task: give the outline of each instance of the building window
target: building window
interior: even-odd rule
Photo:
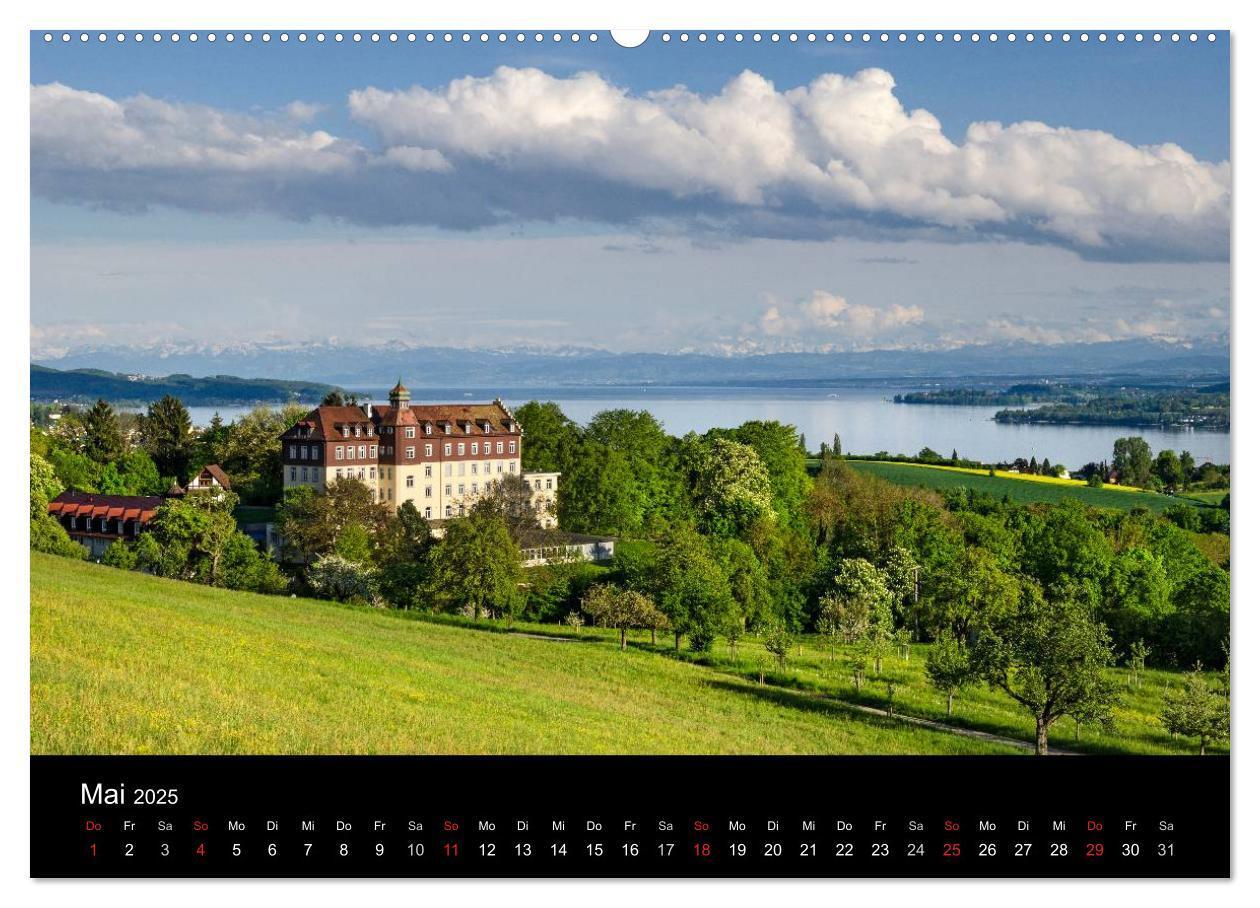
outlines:
[[[459,484],[458,489],[458,494],[462,497],[465,493],[465,484]]]
[[[535,479],[534,484],[534,488],[537,490],[541,490],[541,479]]]
[[[320,468],[314,466],[311,470],[311,477],[313,482],[318,482],[320,478]]]
[[[361,459],[366,459],[367,455],[366,445],[358,445],[358,457]]]
[[[377,456],[377,445],[371,445],[369,452],[369,457],[375,459]]]
[[[340,461],[344,459],[344,450],[343,446],[335,446],[335,459]]]
[[[432,428],[431,424],[426,423],[424,427],[426,435],[432,435]]]
[[[459,462],[458,467],[458,475],[464,476],[466,472],[466,462]]]
[[[369,476],[372,480],[376,478],[376,467],[369,467]]]
[[[444,443],[444,455],[449,457],[452,453],[452,447],[451,443]]]
[[[548,490],[552,489],[553,480],[549,478],[545,480],[545,486]]]
[[[433,455],[433,444],[425,444],[424,447],[425,457],[430,459]]]
[[[415,446],[408,446],[405,450],[405,458],[409,460],[414,459],[415,455]]]
[[[410,488],[414,487],[414,476],[411,474],[407,474],[405,482],[406,487]]]
[[[296,458],[296,446],[292,444],[288,446],[289,457],[291,460]]]
[[[444,466],[444,476],[448,477],[452,476],[452,464],[446,463]]]
[[[516,461],[513,460],[508,462],[509,468],[510,473],[516,473]]]
[[[479,454],[479,444],[475,442],[471,444],[471,448],[470,453],[475,456]]]
[[[432,487],[433,486],[429,485],[425,487],[424,497],[428,498],[432,498]]]
[[[321,460],[321,450],[319,445],[313,445],[311,448],[311,459],[316,460]]]
[[[427,462],[424,466],[424,474],[426,478],[432,478],[432,464],[427,464]]]
[[[475,496],[478,492],[478,484],[475,482],[471,484],[471,493]]]
[[[335,473],[336,479],[340,480],[343,476],[343,472],[342,468],[337,468]]]
[[[407,426],[404,433],[405,437],[410,439],[415,437],[415,426]]]
[[[432,516],[432,507],[426,507],[424,511],[424,515],[426,519],[432,519],[431,514]]]
[[[457,446],[457,454],[461,456],[465,454],[465,444],[460,442]]]
[[[477,475],[478,471],[478,464],[475,462],[471,462],[471,475]]]
[[[453,513],[452,506],[448,504],[445,508],[445,516],[448,518],[452,517]]]
[[[516,453],[516,441],[510,441],[508,445],[510,455]]]
[[[501,454],[504,452],[504,444],[501,440],[496,443],[496,453]]]
[[[308,468],[303,467],[301,471],[301,478],[303,482],[308,482]]]
[[[497,471],[499,474],[503,473],[503,462],[498,460],[497,465]]]
[[[358,478],[362,482],[365,478],[365,470],[362,466],[358,470]]]
[[[291,467],[290,470],[290,478],[289,476],[291,482],[296,482],[296,477],[297,471],[295,467]]]
[[[452,494],[452,488],[451,484],[446,484],[444,488],[444,493],[446,497],[450,497]]]

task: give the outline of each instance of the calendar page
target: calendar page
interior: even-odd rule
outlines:
[[[30,32],[30,872],[33,877],[1153,878],[1230,876],[1231,216],[1230,31],[1205,29],[850,29],[834,19],[815,27],[666,30],[355,28],[38,28]]]

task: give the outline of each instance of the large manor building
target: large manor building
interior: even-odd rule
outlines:
[[[389,393],[389,404],[369,407],[320,405],[282,434],[283,488],[306,486],[322,491],[331,481],[350,478],[364,482],[381,501],[397,507],[409,500],[429,521],[464,516],[471,505],[497,480],[521,475],[530,485],[542,526],[555,526],[554,503],[560,474],[521,472],[523,432],[509,409],[499,400],[484,404],[412,404],[410,393],[400,382]]]

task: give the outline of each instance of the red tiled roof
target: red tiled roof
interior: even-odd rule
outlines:
[[[108,495],[82,492],[72,489],[61,493],[48,504],[48,514],[60,516],[79,516],[134,519],[144,522],[152,518],[164,499],[157,496],[136,496]]]
[[[283,434],[282,438],[298,438],[305,437],[317,440],[330,440],[341,435],[338,427],[344,424],[371,425],[371,420],[361,407],[353,406],[319,406]],[[310,426],[313,431],[311,436],[301,436],[296,431],[299,427]]]
[[[465,422],[473,425],[473,434],[480,434],[482,422],[489,422],[493,431],[507,431],[510,417],[505,407],[498,403],[482,404],[435,404],[411,405],[410,410],[416,421],[422,424],[429,421],[437,427],[450,422],[453,434],[464,434],[463,429]],[[392,424],[393,407],[388,405],[372,406],[373,415],[384,424]]]
[[[473,423],[473,434],[481,434],[481,423],[490,422],[492,431],[501,432],[507,431],[511,417],[506,408],[499,402],[471,404],[419,404],[410,406],[408,410],[396,413],[392,405],[372,405],[370,415],[360,408],[351,406],[319,406],[283,434],[281,438],[330,441],[342,438],[340,425],[398,425],[429,422],[438,427],[450,422],[453,434],[464,434],[463,427],[465,422]],[[312,433],[304,436],[298,430],[303,427],[311,427]]]

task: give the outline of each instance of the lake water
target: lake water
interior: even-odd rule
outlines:
[[[1230,462],[1230,433],[1187,430],[1171,431],[1129,427],[999,425],[991,418],[997,408],[893,404],[892,395],[912,388],[848,389],[822,388],[765,389],[732,388],[644,388],[487,389],[479,391],[415,389],[413,401],[451,402],[488,400],[500,395],[511,407],[532,399],[556,401],[570,418],[583,424],[601,410],[620,407],[649,410],[675,435],[718,427],[732,427],[749,420],[777,420],[795,425],[804,435],[812,452],[839,432],[843,450],[852,453],[915,453],[927,445],[947,457],[955,448],[962,457],[984,461],[1007,460],[1034,455],[1075,469],[1087,462],[1110,459],[1114,439],[1124,435],[1142,435],[1156,452],[1163,449],[1189,450],[1198,461]],[[194,424],[205,425],[216,408],[190,407]],[[224,419],[229,420],[250,408],[217,408]]]

